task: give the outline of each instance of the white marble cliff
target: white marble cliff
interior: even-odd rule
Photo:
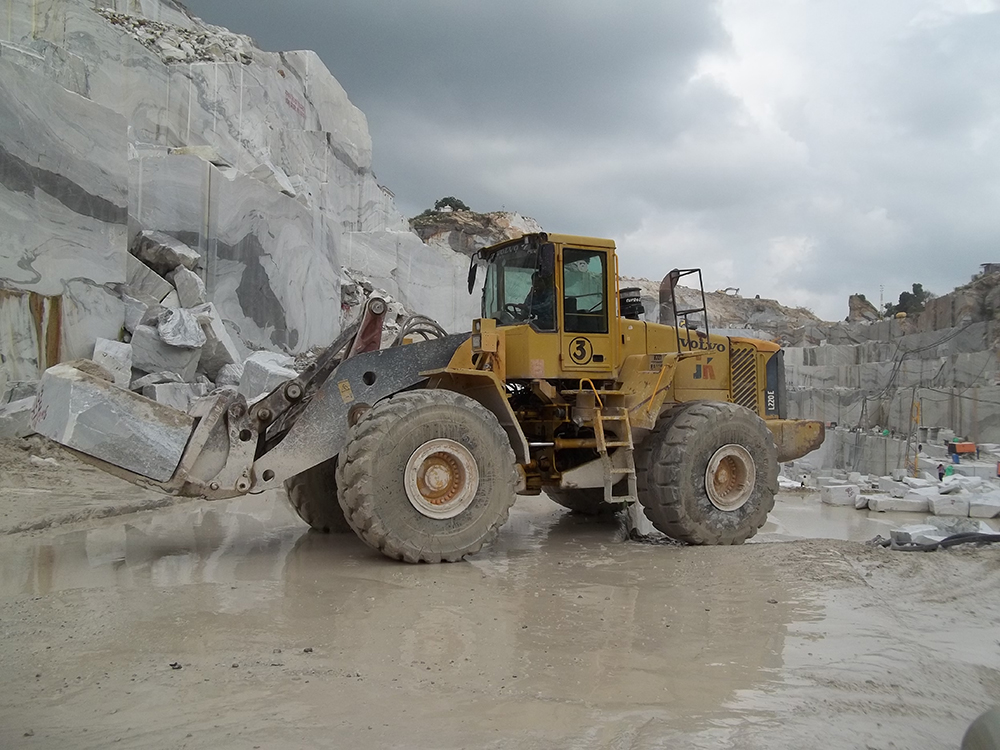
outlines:
[[[183,265],[204,284],[203,294],[188,274],[181,274],[184,289],[214,305],[211,326],[224,326],[240,356],[261,348],[298,353],[333,341],[342,325],[341,284],[344,266],[362,274],[408,310],[435,318],[449,331],[466,330],[479,305],[475,297],[439,294],[443,284],[463,288],[469,259],[446,248],[427,246],[412,232],[371,170],[371,142],[365,118],[314,52],[261,52],[250,39],[201,22],[171,0],[6,0],[5,24],[0,24],[0,381],[31,381],[56,362],[92,356],[97,339],[129,339],[145,311],[181,306],[177,269],[155,267],[134,257],[142,233],[157,232],[193,250],[197,260]]]

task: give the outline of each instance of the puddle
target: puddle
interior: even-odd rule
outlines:
[[[261,496],[217,503],[195,503],[71,529],[0,539],[0,622],[5,624],[0,681],[21,687],[0,704],[0,743],[20,738],[28,721],[42,744],[105,747],[119,738],[129,747],[323,746],[333,732],[344,746],[471,747],[811,747],[818,736],[834,737],[833,746],[918,746],[923,737],[950,744],[999,680],[991,624],[1000,615],[995,572],[977,579],[975,618],[963,614],[968,602],[934,602],[915,587],[895,603],[892,588],[912,579],[895,568],[962,563],[960,555],[914,557],[821,541],[701,548],[622,543],[619,522],[577,518],[541,498],[519,500],[496,545],[461,564],[411,566],[390,561],[352,536],[309,534],[280,497]],[[795,498],[781,502],[763,539],[817,533],[866,539],[879,532],[862,513]],[[941,615],[961,607],[947,629]],[[946,575],[938,589],[953,588]]]
[[[790,493],[778,493],[775,506],[766,523],[752,541],[757,542],[771,542],[806,539],[831,539],[862,542],[868,541],[879,535],[888,539],[890,530],[905,525],[924,523],[928,515],[919,513],[860,511],[852,507],[826,505],[820,502],[820,494],[816,492],[802,495]],[[990,519],[985,522],[994,530],[1000,530],[998,519]]]

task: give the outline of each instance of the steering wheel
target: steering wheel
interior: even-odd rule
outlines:
[[[506,303],[503,309],[505,313],[516,319],[522,319],[526,318],[529,312],[528,306],[524,304],[514,303]]]

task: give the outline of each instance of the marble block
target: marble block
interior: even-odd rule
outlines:
[[[66,446],[138,474],[159,481],[168,481],[179,463],[195,421],[184,413],[159,404],[67,365],[58,365],[45,371],[32,416],[31,429]]]
[[[972,492],[984,491],[989,489],[988,485],[982,477],[978,476],[965,476],[957,474],[949,476],[945,476],[941,483],[942,485],[942,492],[944,492],[944,487],[949,487],[954,486]]]
[[[903,498],[910,488],[902,482],[895,481],[889,477],[880,477],[878,488],[880,492],[887,493],[894,497]]]
[[[830,505],[835,505],[856,506],[857,501],[860,494],[859,488],[855,485],[831,485],[821,487],[821,502]]]
[[[0,405],[0,439],[5,439],[24,437],[35,432],[31,426],[31,417],[36,397],[28,397]]]
[[[189,310],[179,309],[166,309],[158,316],[157,329],[160,338],[164,343],[177,347],[200,350],[206,344],[207,338],[196,315]]]
[[[172,309],[177,309],[181,307],[179,296],[175,288],[159,303],[164,307]]]
[[[888,497],[884,495],[870,498],[868,508],[873,511],[882,512],[902,511],[903,512],[919,512],[926,513],[929,507],[928,499],[922,496],[898,498],[894,497]]]
[[[116,385],[128,389],[131,379],[132,363],[132,348],[130,344],[102,338],[97,338],[92,359],[102,366],[112,374]]]
[[[970,500],[966,497],[950,495],[948,496],[939,496],[929,498],[929,509],[936,516],[947,516],[968,517],[970,513]]]
[[[1000,492],[993,492],[974,496],[969,499],[969,518],[995,518],[1000,516]]]
[[[131,383],[130,390],[141,392],[147,386],[165,383],[183,383],[184,381],[178,374],[170,372],[160,372],[156,373],[152,373],[136,379]]]
[[[222,366],[218,371],[215,378],[216,385],[221,386],[238,386],[243,374],[244,370],[242,363],[236,364],[227,364]]]
[[[180,266],[190,269],[196,268],[200,260],[199,253],[179,240],[163,232],[152,230],[143,230],[136,238],[131,249],[132,254],[159,274],[164,276]]]
[[[249,172],[250,176],[256,179],[272,189],[294,198],[297,194],[288,177],[283,171],[268,160],[267,160]]]
[[[271,352],[258,352],[248,358],[244,363],[244,371],[238,387],[238,392],[245,396],[249,403],[270,392],[286,381],[298,377],[296,371],[276,363]]]
[[[124,306],[124,328],[131,334],[141,322],[144,315],[151,304],[157,304],[150,296],[144,300],[122,292],[121,299]]]
[[[39,382],[34,380],[30,381],[11,381],[6,383],[2,390],[2,397],[0,397],[0,404],[4,404],[28,398],[33,398],[37,393]]]
[[[133,354],[133,366],[138,370],[149,373],[169,372],[176,373],[183,381],[188,382],[194,379],[201,354],[200,348],[182,348],[168,345],[162,341],[156,329],[150,326],[140,325],[135,330],[131,343]]]
[[[140,299],[148,297],[159,303],[169,294],[174,291],[174,287],[167,281],[139,259],[129,254],[126,258],[127,272],[126,289],[129,296]]]
[[[187,412],[195,399],[206,396],[211,391],[211,387],[201,384],[175,383],[164,383],[166,384],[147,385],[142,390],[143,396],[159,403],[182,411]]]
[[[929,499],[939,497],[938,487],[934,486],[929,487],[925,487],[911,488],[904,496],[904,498],[914,499],[923,498]]]
[[[199,323],[206,338],[206,343],[203,347],[198,370],[214,380],[222,367],[238,365],[241,359],[239,350],[229,334],[213,303],[206,303],[190,310]]]
[[[179,307],[186,308],[193,308],[206,303],[206,290],[204,282],[198,274],[182,266],[167,276],[168,280],[172,282],[178,294]]]
[[[99,338],[118,340],[121,334],[124,318],[124,306],[117,294],[105,287],[84,279],[73,279],[64,282],[61,304],[60,361],[67,361],[75,359],[89,359],[93,350],[94,342]]]

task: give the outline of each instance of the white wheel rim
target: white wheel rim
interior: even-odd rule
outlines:
[[[407,498],[413,507],[424,516],[435,519],[447,519],[457,516],[470,506],[478,490],[479,478],[477,463],[469,450],[459,443],[449,439],[439,438],[424,443],[412,453],[406,464],[404,481]]]
[[[753,492],[756,476],[756,470],[754,460],[747,449],[737,444],[727,444],[718,449],[709,461],[705,475],[705,484],[708,498],[715,507],[724,511],[734,511],[746,504]]]

